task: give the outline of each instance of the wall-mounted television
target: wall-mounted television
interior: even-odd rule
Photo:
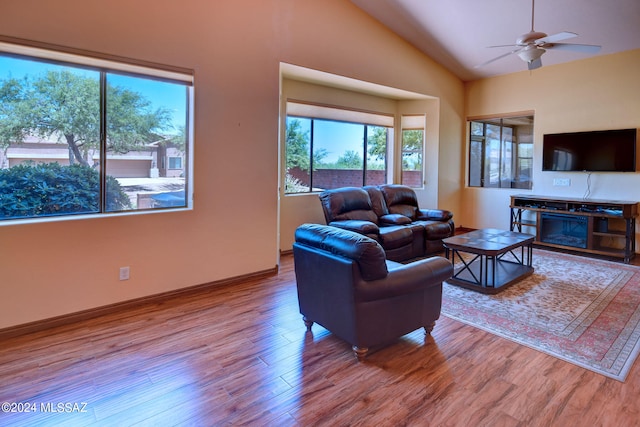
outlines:
[[[543,135],[543,171],[576,171],[599,172],[636,172],[636,128],[633,129],[622,129],[598,131],[548,134]]]

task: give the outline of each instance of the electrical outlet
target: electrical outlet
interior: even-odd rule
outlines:
[[[121,267],[119,271],[119,279],[120,281],[129,280],[130,276],[130,267],[128,266],[124,267]]]

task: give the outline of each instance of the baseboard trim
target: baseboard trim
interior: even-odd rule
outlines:
[[[266,278],[276,275],[279,272],[277,264],[274,268],[221,280],[165,292],[116,303],[36,321],[0,329],[0,341],[6,339],[13,338],[62,326],[65,326],[87,320],[93,319],[98,317],[139,307],[143,305],[158,303],[181,296],[186,296],[205,291],[215,287],[230,286],[250,280]]]

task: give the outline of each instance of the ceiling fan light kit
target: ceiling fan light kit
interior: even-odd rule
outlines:
[[[531,31],[520,36],[516,40],[515,45],[506,45],[490,46],[490,48],[503,47],[515,47],[516,49],[485,62],[475,67],[478,68],[515,53],[524,61],[528,64],[528,69],[532,70],[542,66],[541,57],[547,50],[551,49],[566,50],[585,53],[595,53],[599,51],[601,47],[595,45],[573,44],[564,43],[558,44],[556,42],[579,36],[575,33],[571,32],[562,32],[548,36],[546,33],[534,31],[534,20],[535,0],[532,0],[532,8]]]
[[[518,51],[517,54],[522,60],[528,63],[532,62],[540,58],[546,50],[542,48],[529,45]]]

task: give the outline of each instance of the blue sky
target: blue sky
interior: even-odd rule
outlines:
[[[330,121],[322,120],[316,120],[314,123],[314,149],[320,149],[325,148],[329,155],[323,160],[329,163],[335,162],[347,151],[354,151],[362,155],[363,149],[363,126],[354,124]]]
[[[363,152],[364,130],[363,125],[350,123],[325,120],[314,120],[314,146],[315,150],[324,148],[328,154],[322,161],[330,163],[336,162],[346,151],[354,151],[359,153],[361,157]],[[310,127],[310,120],[306,119],[298,118],[302,125],[301,127],[302,131],[309,131]]]
[[[111,84],[124,87],[139,93],[150,101],[154,110],[160,107],[167,108],[172,114],[173,121],[176,126],[184,126],[186,114],[185,92],[186,88],[183,85],[114,74],[109,74],[108,79]],[[67,67],[59,65],[4,56],[0,55],[0,79],[11,77],[20,79],[28,74],[39,75],[49,70],[60,70]],[[75,72],[87,76],[93,76],[97,79],[99,75],[97,71],[88,70],[80,68],[72,68]]]

